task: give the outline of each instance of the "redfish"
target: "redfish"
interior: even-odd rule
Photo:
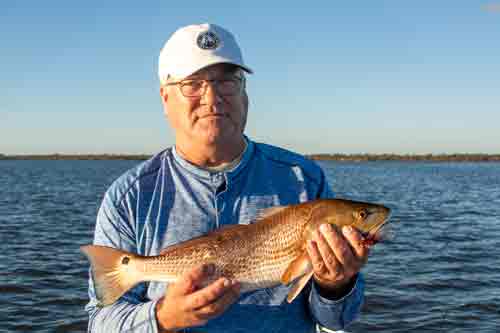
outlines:
[[[293,284],[286,300],[291,303],[304,287],[312,276],[312,266],[306,250],[307,241],[312,239],[313,232],[323,224],[331,224],[339,228],[349,225],[359,230],[364,236],[364,242],[371,245],[379,240],[381,227],[389,220],[390,209],[382,205],[341,199],[320,199],[295,205],[275,207],[264,210],[254,223],[227,226],[204,235],[163,249],[158,256],[143,256],[108,247],[92,245],[81,246],[81,249],[89,259],[95,284],[96,295],[102,306],[112,304],[131,288],[140,282],[155,281],[173,283],[181,276],[199,264],[215,264],[215,272],[212,278],[207,284],[223,276],[240,282],[241,292],[247,292],[263,288],[270,288],[282,284]]]

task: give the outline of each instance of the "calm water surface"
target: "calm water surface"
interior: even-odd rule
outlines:
[[[375,246],[364,270],[367,282],[366,301],[360,320],[349,327],[349,332],[500,332],[500,163],[346,162],[320,162],[338,196],[384,203],[393,209],[395,237],[392,242]],[[79,252],[79,246],[91,242],[96,213],[104,192],[114,179],[137,162],[133,161],[0,161],[0,239],[2,258],[0,265],[0,332],[85,332],[88,320],[83,308],[87,301],[87,261]]]

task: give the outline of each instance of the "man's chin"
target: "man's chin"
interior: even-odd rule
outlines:
[[[233,128],[229,129],[220,128],[216,128],[210,130],[203,133],[200,137],[208,145],[224,145],[233,144],[238,141],[239,137],[233,132]]]
[[[221,115],[212,115],[201,118],[197,121],[200,122],[200,125],[208,129],[211,127],[218,127],[227,126],[228,123],[231,123],[231,121],[227,116]]]

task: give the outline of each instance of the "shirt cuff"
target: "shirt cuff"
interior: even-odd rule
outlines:
[[[340,299],[332,300],[321,296],[314,282],[313,281],[309,299],[309,307],[314,320],[320,325],[330,329],[342,329],[356,319],[360,313],[364,298],[364,280],[362,274],[358,273],[354,286],[349,293]]]
[[[152,332],[155,333],[161,333],[161,332],[158,328],[158,323],[156,315],[156,305],[160,299],[155,299],[157,300],[151,301],[150,314],[151,321],[152,325]]]

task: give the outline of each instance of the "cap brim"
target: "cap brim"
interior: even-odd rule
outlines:
[[[173,74],[173,76],[179,79],[189,76],[207,67],[219,64],[230,64],[239,67],[249,74],[253,74],[255,72],[248,67],[242,64],[230,61],[231,60],[223,59],[213,59],[213,61],[211,61],[202,65],[197,66],[191,69],[192,70],[188,73],[182,73],[183,76],[179,77],[178,76]]]

